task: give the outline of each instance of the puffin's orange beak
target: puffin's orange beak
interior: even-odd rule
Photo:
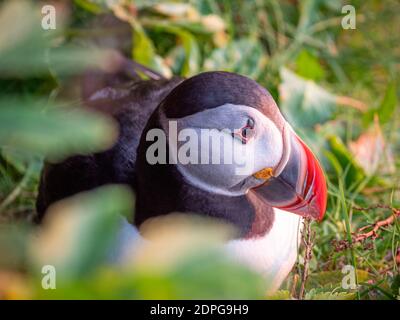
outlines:
[[[312,152],[300,138],[292,132],[290,132],[290,153],[286,164],[282,171],[276,176],[265,177],[265,183],[251,190],[257,194],[271,206],[306,217],[311,217],[317,220],[321,220],[326,210],[327,198],[327,187],[325,177],[322,169],[318,161]],[[262,174],[255,173],[254,177],[262,179]]]

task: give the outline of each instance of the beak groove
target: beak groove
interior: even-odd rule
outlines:
[[[325,177],[322,169],[318,161],[311,151],[301,139],[291,131],[290,136],[290,148],[287,148],[289,156],[285,155],[288,159],[286,164],[278,175],[267,180],[259,186],[252,190],[263,198],[268,204],[274,207],[300,215],[304,217],[310,217],[317,220],[322,220],[326,209],[327,197],[327,190]]]

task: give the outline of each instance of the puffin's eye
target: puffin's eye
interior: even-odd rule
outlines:
[[[238,138],[243,144],[245,144],[253,137],[254,133],[254,120],[250,119],[249,118],[245,126],[238,130],[233,133],[233,136]]]

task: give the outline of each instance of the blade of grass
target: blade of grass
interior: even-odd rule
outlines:
[[[345,194],[344,189],[344,182],[341,177],[338,177],[341,204],[342,212],[342,216],[345,221],[347,239],[350,244],[351,245],[352,243],[351,225],[350,218],[347,206]],[[351,263],[355,270],[357,270],[357,264],[355,256],[354,249],[350,246],[349,251],[350,249]],[[357,288],[356,295],[358,300],[360,300],[360,294],[358,290],[358,284],[357,273],[355,273],[355,280]]]

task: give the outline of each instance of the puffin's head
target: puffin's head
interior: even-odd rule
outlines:
[[[228,72],[206,72],[181,82],[164,100],[158,110],[162,128],[167,136],[169,148],[169,161],[174,161],[178,169],[187,182],[201,189],[214,193],[230,196],[246,195],[253,193],[264,200],[270,206],[318,220],[322,219],[326,208],[327,194],[326,183],[322,169],[315,156],[284,119],[271,95],[261,86],[249,78]]]

